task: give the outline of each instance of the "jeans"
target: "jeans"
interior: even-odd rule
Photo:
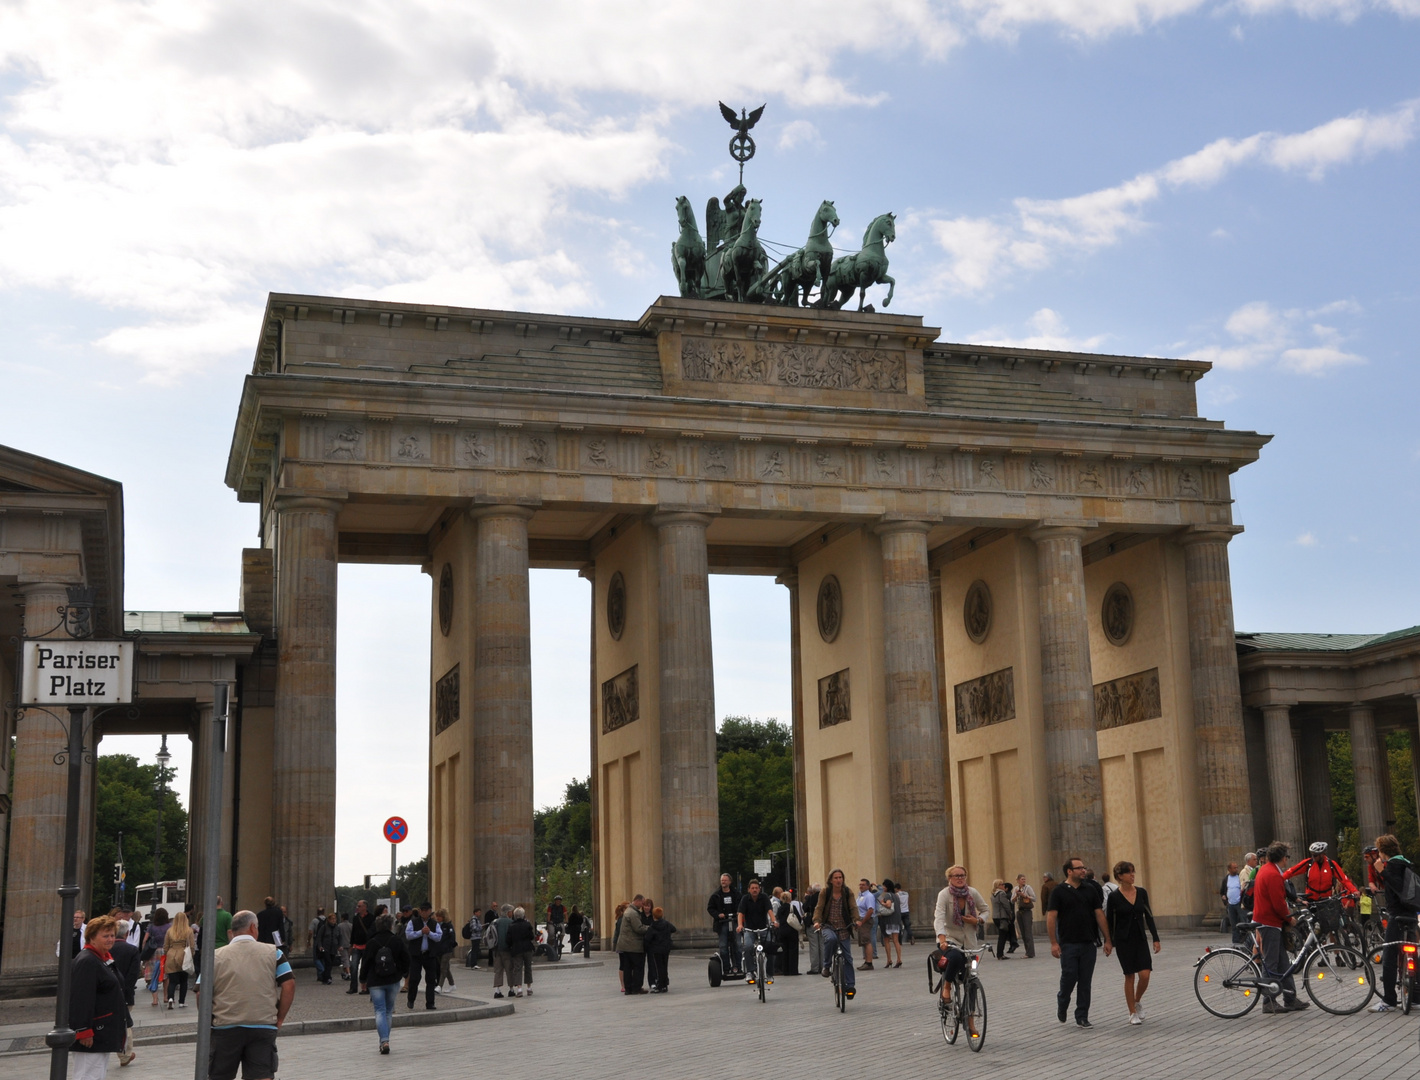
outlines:
[[[1061,978],[1057,1002],[1059,1009],[1068,1009],[1072,991],[1076,1000],[1075,1016],[1077,1020],[1087,1020],[1091,1001],[1092,978],[1097,956],[1096,947],[1093,943],[1073,944],[1061,943]]]
[[[360,968],[364,954],[364,946],[357,948],[352,946],[349,955],[350,974],[348,992],[353,993],[358,993]]]
[[[1270,979],[1275,978],[1290,967],[1290,961],[1285,948],[1284,932],[1280,928],[1268,926],[1259,927],[1265,972],[1263,973]],[[1289,974],[1280,980],[1284,1002],[1291,1002],[1297,997],[1293,977]]]
[[[722,961],[722,968],[725,974],[741,970],[740,941],[731,924],[727,921],[722,921],[718,927],[719,943],[719,951]]]
[[[377,1034],[381,1044],[388,1043],[390,1035],[391,1017],[396,1008],[399,991],[399,982],[382,985],[369,985],[369,992],[375,1012]]]
[[[325,954],[322,950],[315,950],[313,953],[314,964],[317,972],[318,981],[324,982],[326,969]]]
[[[1246,921],[1242,912],[1240,903],[1227,903],[1226,908],[1226,922],[1231,931],[1231,940],[1233,944],[1240,944],[1244,938],[1238,927],[1240,923]]]
[[[843,952],[843,963],[844,985],[846,990],[855,989],[855,972],[851,949],[851,932],[846,929],[841,937],[831,927],[825,926],[821,929],[822,941],[821,950],[824,969],[829,966],[835,951],[841,948]]]
[[[910,921],[910,913],[906,908],[901,911],[902,930],[901,935],[901,940],[908,944],[913,944],[913,939]]]
[[[744,929],[741,948],[747,975],[753,973],[756,953],[756,940],[753,931]],[[770,944],[766,941],[765,948],[766,971],[768,978],[772,979],[775,973],[775,953],[770,950]]]
[[[1391,1005],[1397,1004],[1397,980],[1400,957],[1400,950],[1396,948],[1385,948],[1384,953],[1382,976],[1382,1000]],[[1393,916],[1388,922],[1385,941],[1390,942],[1406,940],[1406,932],[1416,930],[1416,921],[1402,916]]]

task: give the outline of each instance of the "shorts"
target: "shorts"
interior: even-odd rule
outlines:
[[[274,1029],[243,1027],[212,1029],[208,1072],[209,1080],[234,1080],[240,1064],[243,1080],[263,1080],[276,1076],[278,1069],[278,1058],[276,1044],[277,1033]]]
[[[873,941],[871,922],[865,919],[858,929],[858,941],[859,945],[865,948],[870,948]]]

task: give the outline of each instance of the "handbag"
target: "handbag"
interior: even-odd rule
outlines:
[[[791,910],[786,921],[789,926],[797,932],[803,931],[803,923],[796,911]]]
[[[195,971],[195,964],[192,947],[187,945],[184,949],[181,967],[181,971],[188,974],[193,974]]]

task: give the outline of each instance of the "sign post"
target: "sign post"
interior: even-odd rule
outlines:
[[[65,1080],[69,1053],[77,1035],[69,1024],[72,959],[68,945],[79,887],[78,876],[79,813],[86,728],[85,717],[91,706],[108,706],[132,702],[135,643],[130,640],[99,640],[77,637],[24,640],[21,651],[20,708],[48,711],[55,706],[68,709],[67,748],[55,757],[67,766],[67,787],[63,876],[60,889],[61,905],[55,1024],[44,1040],[51,1049],[50,1080]],[[71,589],[71,604],[66,610],[64,630],[79,633],[91,626],[87,615],[92,602],[81,604],[77,593]],[[70,614],[74,619],[75,632],[70,627]]]
[[[407,838],[408,832],[408,823],[399,816],[392,816],[384,823],[383,832],[385,839],[389,841],[391,846],[391,866],[389,884],[391,915],[395,914],[397,891],[396,874],[397,870],[396,863],[397,845]]]

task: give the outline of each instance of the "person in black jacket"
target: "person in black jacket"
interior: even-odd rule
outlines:
[[[85,929],[87,945],[72,961],[69,1021],[77,1036],[72,1051],[76,1056],[72,1073],[76,1080],[87,1078],[102,1078],[106,1075],[107,1055],[123,1049],[126,1033],[126,1013],[125,1000],[119,977],[113,972],[111,951],[117,936],[117,921],[107,915],[90,920]]]
[[[718,935],[723,974],[725,978],[744,977],[741,966],[740,945],[736,927],[737,915],[741,898],[739,891],[733,888],[729,874],[721,874],[719,888],[712,894],[707,902],[707,908],[712,920],[712,927]]]
[[[286,935],[283,910],[277,906],[274,898],[268,895],[265,899],[263,910],[257,914],[258,941],[267,944],[279,944],[283,952],[289,955],[290,942]]]
[[[401,933],[394,932],[394,918],[387,913],[375,918],[374,931],[368,937],[358,965],[358,978],[361,993],[367,993],[371,996],[376,1018],[376,1027],[380,1054],[389,1054],[390,1019],[396,1008],[400,985],[410,968],[410,957]]]
[[[368,911],[368,906],[363,899],[357,902],[355,914],[351,918],[350,948],[351,952],[349,994],[367,993],[359,987],[359,977],[360,961],[370,936],[374,931],[376,917]]]
[[[129,921],[118,908],[109,914],[117,922],[117,936],[110,951],[113,958],[113,970],[120,983],[125,1001],[125,1039],[123,1047],[118,1051],[120,1065],[128,1065],[136,1056],[132,1050],[132,1037],[133,1023],[131,1011],[135,1001],[135,988],[137,981],[141,978],[142,966],[140,950],[128,940]]]
[[[525,917],[525,910],[520,906],[512,911],[512,921],[507,930],[506,941],[508,953],[512,960],[512,968],[510,976],[510,994],[519,997],[532,994],[532,967],[531,962],[535,947],[536,930]]]
[[[672,936],[678,932],[676,927],[665,918],[663,907],[654,906],[651,913],[651,920],[644,939],[648,965],[648,979],[651,993],[667,993],[669,987],[668,964],[672,943]]]
[[[1379,853],[1375,864],[1378,878],[1383,886],[1389,918],[1386,937],[1387,942],[1403,940],[1407,932],[1415,929],[1418,912],[1405,900],[1407,871],[1414,872],[1414,866],[1402,855],[1398,840],[1393,834],[1384,834],[1374,841]],[[1386,948],[1383,962],[1382,989],[1379,1002],[1371,1008],[1371,1012],[1384,1012],[1397,1007],[1398,948]]]

